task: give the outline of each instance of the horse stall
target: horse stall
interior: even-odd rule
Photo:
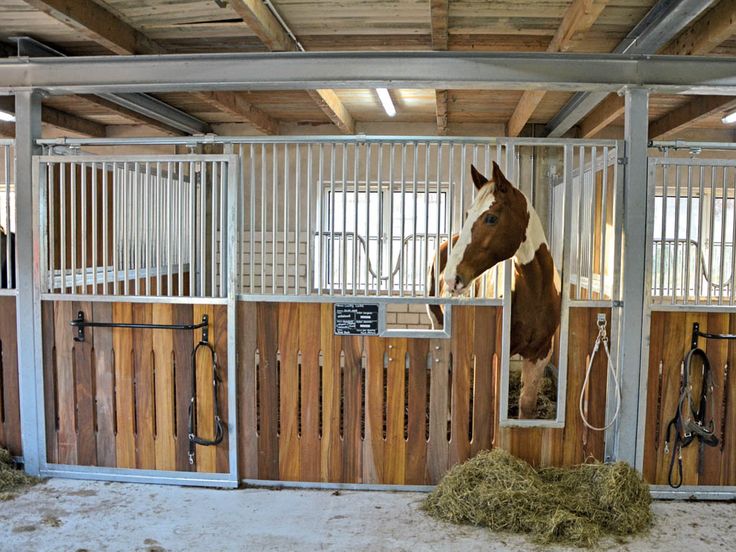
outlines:
[[[44,450],[40,473],[51,476],[230,487],[242,484],[419,488],[435,484],[450,467],[487,448],[502,447],[535,465],[568,465],[612,458],[615,432],[602,430],[620,409],[617,379],[621,317],[622,143],[614,140],[358,137],[41,139],[43,152],[34,158],[41,210],[37,226],[41,254],[38,326],[42,359]],[[488,270],[465,296],[439,292],[440,267],[432,263],[438,246],[460,231],[476,193],[468,167],[490,176],[494,162],[527,197],[542,222],[552,256],[561,276],[561,320],[533,417],[519,418],[520,360],[511,356],[512,261],[501,263]],[[607,331],[611,354],[610,367],[602,348],[588,363],[601,326]],[[433,329],[427,306],[443,308],[443,325]]]

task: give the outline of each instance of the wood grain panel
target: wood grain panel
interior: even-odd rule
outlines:
[[[12,455],[22,456],[18,378],[17,337],[15,296],[2,296],[0,300],[0,343],[0,447],[6,448]]]

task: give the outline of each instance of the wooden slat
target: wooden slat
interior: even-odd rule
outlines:
[[[215,437],[214,428],[214,398],[212,378],[212,363],[210,351],[202,346],[197,353],[196,362],[196,425],[197,433],[200,437],[210,440]],[[197,445],[195,450],[196,458],[195,464],[198,472],[216,472],[216,449],[212,446]],[[214,310],[212,305],[194,305],[193,310],[193,320],[201,321],[203,315],[207,313],[209,320],[214,321]],[[195,330],[191,335],[192,347],[196,346],[201,339],[201,334]],[[215,329],[211,323],[209,340],[214,343],[216,339]]]
[[[257,315],[258,348],[260,357],[258,373],[259,436],[258,448],[259,458],[259,479],[278,479],[279,473],[279,444],[277,432],[278,408],[278,369],[277,358],[278,336],[278,304],[258,303]]]
[[[115,424],[115,375],[113,341],[113,330],[109,328],[95,328],[92,336],[94,345],[95,393],[97,466],[116,467]],[[92,303],[92,319],[101,322],[112,322],[112,304],[104,302]]]
[[[343,456],[342,474],[344,481],[353,482],[362,482],[362,449],[361,430],[363,389],[362,388],[361,363],[363,348],[363,338],[356,336],[343,336],[341,340],[344,363],[342,380],[343,414],[342,428]]]
[[[593,110],[590,113],[580,124],[580,138],[588,138],[594,136],[606,127],[623,115],[625,108],[625,102],[624,98],[617,95],[611,94]]]
[[[5,447],[12,455],[22,456],[18,377],[17,340],[16,312],[15,297],[8,297],[0,297],[0,339],[2,357],[0,361],[0,381],[0,415],[2,419],[0,426],[0,446]]]
[[[190,332],[178,331],[173,333],[174,376],[176,391],[176,417],[175,422],[176,426],[176,469],[182,471],[189,471],[195,469],[188,461],[189,444],[188,437],[188,406],[192,395],[191,368],[192,336]],[[172,305],[173,324],[191,324],[193,320],[193,305]]]
[[[663,346],[665,314],[660,312],[654,312],[651,317],[649,354],[648,367],[647,406],[644,445],[643,468],[642,472],[645,479],[651,483],[655,482],[657,477],[657,457],[658,449],[664,446],[666,423],[661,411],[662,406],[660,394],[664,391],[660,386],[659,372],[663,368],[661,354]]]
[[[579,396],[581,391],[590,352],[593,343],[590,339],[590,327],[587,308],[571,308],[569,315],[569,332],[568,336],[569,344],[567,375],[567,408],[564,432],[564,446],[563,461],[565,465],[573,465],[581,463],[585,460],[582,443],[584,426],[579,416]]]
[[[214,333],[211,338],[217,354],[218,370],[220,381],[218,388],[218,412],[222,420],[224,433],[223,441],[215,447],[215,468],[218,473],[229,473],[229,421],[236,416],[235,412],[231,411],[228,400],[228,389],[231,383],[228,377],[228,336],[227,332],[228,324],[227,305],[214,305],[212,325]]]
[[[430,354],[428,339],[409,339],[407,345],[408,356],[409,360],[408,395],[408,420],[405,465],[405,484],[424,484],[427,478],[427,434],[428,430],[427,403],[428,361]]]
[[[95,425],[95,381],[92,362],[94,337],[94,328],[88,328],[85,333],[85,342],[74,342],[75,397],[76,401],[77,431],[77,461],[78,465],[92,466],[97,465]],[[82,311],[86,320],[94,320],[93,315],[92,304],[87,302],[83,303],[75,302],[72,305],[72,311],[75,317],[77,312]],[[71,339],[70,335],[67,339]]]
[[[365,410],[365,433],[363,451],[363,483],[379,483],[385,481],[384,453],[385,444],[383,424],[384,420],[384,360],[386,348],[385,339],[372,337],[366,339],[366,387]]]
[[[45,431],[47,454],[47,463],[58,463],[58,418],[56,360],[55,341],[55,303],[48,301],[41,303],[42,323],[42,348],[43,354],[44,392]],[[13,297],[13,306],[16,301]]]
[[[450,412],[450,404],[448,400],[449,370],[451,343],[446,340],[435,339],[430,341],[431,366],[429,399],[430,403],[429,420],[429,436],[427,458],[427,470],[429,482],[436,483],[442,477],[449,467],[448,425]],[[453,334],[455,334],[454,323],[453,325]]]
[[[715,115],[724,116],[736,108],[736,100],[730,96],[700,96],[669,112],[649,125],[649,139],[666,139],[671,137],[675,134],[690,127],[703,120]]]
[[[448,50],[448,28],[449,0],[430,0],[430,7],[431,31],[432,48],[435,50]]]
[[[136,468],[135,418],[134,389],[133,382],[135,365],[133,355],[133,330],[124,328],[113,328],[113,348],[115,352],[116,411],[117,424],[116,443],[116,457],[117,467],[126,468]],[[113,322],[131,323],[133,314],[132,305],[124,303],[113,303]],[[62,397],[61,387],[58,392]],[[57,327],[60,322],[57,317]]]
[[[722,0],[684,31],[671,43],[659,53],[666,55],[703,55],[711,52],[723,42],[733,37],[736,33],[736,0]]]
[[[297,338],[299,329],[298,304],[294,303],[279,303],[278,308],[278,345],[280,353],[279,388],[279,479],[284,480],[300,480],[300,446],[298,433],[299,371],[298,362],[299,342]]]
[[[450,465],[463,461],[469,457],[470,451],[470,439],[469,435],[470,417],[470,381],[473,368],[472,343],[462,337],[474,335],[473,307],[457,306],[453,308],[452,330],[453,334],[452,346],[451,399],[451,434],[449,446],[449,459]]]
[[[330,89],[318,89],[316,90],[307,90],[307,92],[317,105],[329,118],[336,127],[342,132],[349,135],[355,134],[355,122],[351,114],[336,93]]]
[[[404,458],[406,453],[405,430],[405,397],[407,338],[402,338],[388,339],[388,363],[386,384],[386,435],[384,455],[385,482],[391,484],[405,484],[405,462]]]
[[[174,332],[167,330],[152,330],[151,334],[153,346],[153,366],[154,372],[153,379],[155,402],[155,464],[157,470],[176,470],[175,397],[175,367],[173,349]],[[173,312],[172,305],[162,304],[152,304],[151,320],[153,324],[173,325]]]
[[[301,481],[320,481],[320,382],[321,374],[319,360],[321,341],[321,325],[315,322],[320,319],[320,304],[301,303],[299,307],[299,345],[302,357],[301,380],[301,436],[300,441]]]
[[[436,112],[437,130],[439,135],[444,135],[447,133],[448,119],[448,90],[436,90],[435,93]]]
[[[728,360],[729,368],[728,385],[726,389],[727,394],[726,428],[722,445],[723,451],[721,465],[721,484],[728,485],[736,485],[736,436],[736,392],[736,341],[730,340],[728,343]],[[736,314],[731,313],[729,323],[729,333],[736,334]]]
[[[256,431],[257,421],[256,369],[255,356],[257,345],[257,336],[254,330],[257,313],[256,304],[251,302],[238,302],[237,311],[240,331],[236,339],[238,364],[238,382],[237,397],[238,419],[238,447],[239,473],[241,478],[258,479],[258,439]]]
[[[134,383],[136,427],[136,464],[139,469],[155,469],[156,462],[155,455],[154,428],[154,382],[152,361],[153,349],[152,334],[150,329],[134,329],[133,333]],[[150,324],[152,320],[151,304],[137,303],[132,305],[132,322],[143,324]]]
[[[56,351],[57,385],[57,395],[59,400],[58,411],[58,425],[59,429],[57,434],[58,456],[58,462],[62,464],[77,464],[76,408],[75,401],[74,350],[73,334],[69,330],[68,322],[76,316],[71,302],[64,301],[56,303],[54,323]]]
[[[471,390],[473,397],[471,454],[475,456],[479,451],[490,449],[494,422],[497,416],[492,402],[494,385],[492,372],[496,341],[496,307],[474,307],[474,339],[473,343],[474,365],[474,388]]]
[[[728,342],[724,340],[706,340],[706,350],[711,366],[713,381],[713,388],[711,396],[712,402],[706,415],[712,416],[716,434],[720,440],[723,415],[722,409],[724,388],[724,367],[728,361]],[[699,485],[721,485],[722,457],[721,447],[704,447],[702,473],[699,478]],[[729,313],[709,313],[705,316],[707,320],[705,332],[728,334],[730,318]]]
[[[340,341],[333,336],[334,319],[333,306],[329,304],[323,304],[321,308],[321,347],[323,355],[322,382],[322,429],[321,452],[321,480],[326,481],[342,481],[342,447],[340,437],[340,346]]]

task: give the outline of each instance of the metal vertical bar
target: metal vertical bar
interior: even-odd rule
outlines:
[[[18,382],[22,448],[24,457],[24,469],[28,474],[39,475],[40,469],[46,465],[46,453],[44,403],[44,364],[43,360],[40,292],[43,275],[45,246],[42,242],[46,228],[41,216],[45,211],[45,174],[34,161],[33,156],[41,152],[36,142],[41,136],[41,107],[42,95],[33,89],[16,90],[15,99],[16,133],[15,151],[16,157],[15,163],[16,255],[17,263],[16,274],[25,276],[17,279],[16,316],[18,363]],[[40,263],[34,267],[34,259],[39,259]]]
[[[358,204],[360,204],[358,190],[359,186],[360,170],[358,166],[359,152],[360,145],[356,143],[353,147],[353,260],[352,267],[353,295],[357,295],[358,281],[360,273],[358,269]],[[347,164],[348,148],[346,143],[342,150],[342,223],[342,294],[345,295],[345,289],[347,285],[348,274],[347,272],[348,258],[347,254],[348,234],[347,211],[348,197],[347,187],[348,183],[347,170]],[[366,182],[370,177],[368,166],[366,162],[365,173]]]
[[[576,271],[577,278],[576,285],[576,299],[581,300],[581,290],[583,286],[582,281],[583,229],[585,194],[585,169],[584,165],[585,161],[585,147],[580,145],[579,152],[579,173],[578,177],[579,187],[576,234],[577,238]]]
[[[330,295],[334,295],[334,260],[335,246],[334,239],[336,234],[335,229],[335,148],[335,144],[332,142],[330,150],[330,208],[329,210],[330,222],[329,226],[330,230],[330,235],[329,239],[330,245],[329,258],[329,269],[328,273],[329,279]],[[344,223],[343,225],[343,235],[344,233]]]
[[[733,200],[732,221],[731,262],[731,277],[729,304],[733,306],[736,295],[735,289],[736,285],[736,170],[733,170],[734,179],[733,180],[732,192]]]
[[[166,188],[164,208],[164,212],[168,214],[168,222],[164,225],[166,246],[167,280],[167,296],[173,296],[172,254],[172,245],[171,241],[172,237],[171,218],[172,220],[173,207],[171,198],[172,190],[171,182],[172,174],[172,162],[167,162],[166,182],[165,183]]]
[[[417,247],[417,177],[418,155],[418,143],[414,141],[413,174],[412,180],[413,214],[413,228],[412,239],[413,243],[412,272],[412,297],[416,297]]]
[[[250,187],[250,194],[249,211],[250,219],[248,224],[249,240],[249,285],[250,293],[255,293],[255,276],[254,272],[255,268],[254,264],[255,258],[255,231],[256,209],[255,163],[255,145],[250,143],[248,161],[249,165]]]
[[[271,257],[272,267],[272,293],[277,294],[277,248],[278,238],[277,234],[278,222],[278,195],[277,191],[278,181],[278,167],[277,160],[278,156],[277,145],[273,143],[272,150],[272,224],[271,228],[272,242],[272,253]]]
[[[49,259],[48,282],[48,290],[53,293],[55,290],[55,280],[56,262],[55,258],[56,240],[56,231],[55,227],[56,213],[55,190],[56,184],[54,176],[54,168],[61,166],[57,163],[47,163],[47,169],[48,191],[47,195],[49,220],[48,229]],[[10,179],[9,175],[10,167],[8,157],[11,153],[6,149],[5,171],[6,179],[7,203],[7,213],[8,227],[10,218],[9,212],[10,184]],[[17,289],[18,283],[17,271],[14,276],[15,280],[15,286]],[[8,258],[8,262],[7,267],[10,267],[9,247],[7,248]]]
[[[400,193],[401,201],[401,212],[402,214],[400,224],[401,231],[400,242],[399,267],[399,296],[403,298],[405,290],[405,260],[408,255],[408,249],[405,245],[406,215],[406,143],[401,143],[401,150]]]
[[[302,209],[301,190],[301,152],[300,143],[295,144],[295,185],[296,189],[295,194],[295,249],[294,260],[295,264],[294,285],[294,294],[298,296],[300,288],[300,270],[299,266],[301,242],[301,213]]]
[[[428,262],[429,248],[429,213],[430,167],[430,163],[431,143],[426,141],[424,151],[425,158],[424,169],[424,209],[425,213],[424,228],[424,234],[423,238],[424,242],[424,253],[422,261],[415,274],[415,278],[420,278],[420,282],[422,283],[423,291],[422,295],[428,296],[428,287],[426,284],[426,278]]]
[[[340,266],[340,280],[341,294],[345,296],[347,289],[347,258],[348,224],[347,220],[348,184],[347,172],[348,168],[348,144],[343,143],[341,150],[341,170],[342,192],[341,196],[342,206],[342,220],[340,238],[341,261]],[[356,212],[353,222],[353,235],[354,251],[357,251],[358,228],[357,223],[358,189],[358,182],[356,177],[355,179],[354,200]],[[357,270],[357,254],[353,255],[353,279],[355,281]],[[357,167],[357,151],[354,152],[354,166]],[[353,146],[357,150],[357,144]],[[334,228],[333,229],[333,236],[335,235]],[[355,282],[353,282],[353,287],[355,287]]]
[[[288,272],[289,230],[289,197],[291,193],[289,185],[289,175],[290,171],[289,160],[289,144],[284,144],[283,181],[284,190],[283,201],[283,212],[284,216],[283,227],[283,291],[284,295],[288,294],[288,284],[289,276]]]
[[[91,224],[92,236],[92,249],[91,253],[92,261],[92,294],[97,295],[98,276],[97,263],[98,265],[97,252],[97,237],[98,233],[97,220],[98,203],[97,192],[98,181],[97,174],[97,164],[93,162],[91,165],[92,176],[91,191],[91,201],[92,205],[91,216],[92,220]]]
[[[365,192],[366,196],[365,213],[366,234],[365,257],[365,272],[364,290],[366,297],[369,293],[369,251],[370,229],[370,182],[371,160],[372,148],[370,144],[367,144],[366,161],[366,173]]]
[[[155,184],[154,189],[154,211],[156,263],[156,296],[161,296],[162,292],[162,282],[161,269],[162,257],[161,253],[162,247],[162,237],[161,228],[164,218],[164,213],[162,208],[161,179],[161,163],[159,160],[156,165],[154,180]]]
[[[625,130],[627,163],[624,199],[624,229],[625,237],[623,266],[625,267],[624,308],[622,324],[621,389],[622,393],[621,416],[618,422],[617,459],[628,462],[641,468],[641,464],[635,463],[640,457],[642,439],[637,439],[639,427],[637,422],[642,423],[645,417],[637,415],[642,410],[641,375],[646,375],[647,369],[642,370],[643,363],[642,342],[644,332],[649,330],[643,326],[644,303],[647,292],[645,288],[645,269],[651,257],[651,249],[646,245],[647,203],[647,187],[641,184],[647,180],[648,110],[648,91],[640,88],[630,88],[625,91]]]
[[[668,197],[667,189],[669,165],[663,165],[663,191],[661,199],[661,243],[659,275],[659,296],[663,298],[665,294],[664,283],[666,240],[667,201]]]
[[[60,174],[59,180],[60,182],[59,202],[60,208],[60,257],[61,279],[61,293],[67,293],[66,284],[66,261],[67,247],[66,230],[67,222],[66,217],[67,213],[66,196],[66,169],[67,165],[63,160],[58,163]],[[17,209],[17,201],[16,206]]]
[[[238,287],[237,291],[239,292],[242,285],[240,275],[241,264],[238,261],[237,255],[242,248],[242,239],[240,233],[231,236],[227,234],[227,192],[229,163],[236,163],[231,156],[228,162],[220,161],[220,260],[219,264],[220,270],[220,284],[218,297],[226,297],[227,287],[227,267],[225,261],[225,257],[227,253],[227,239],[235,240],[237,246],[235,256],[228,256],[229,262],[237,267],[236,280]],[[234,184],[236,187],[235,195],[239,197],[242,191],[242,174],[238,167],[235,168],[239,170],[232,172],[238,176]],[[239,202],[233,209],[239,209]]]
[[[260,260],[261,272],[260,276],[261,284],[261,293],[265,293],[266,279],[266,273],[265,269],[266,263],[266,245],[267,241],[266,234],[266,223],[267,213],[266,194],[267,168],[267,153],[265,144],[260,144],[261,156],[261,234],[260,238],[261,248],[261,255]]]
[[[223,260],[220,266],[226,268],[227,274],[227,376],[229,382],[235,382],[237,378],[238,365],[237,348],[237,337],[239,333],[237,299],[240,265],[237,261],[238,250],[242,247],[241,232],[239,225],[239,210],[242,206],[238,200],[243,187],[238,164],[231,155],[227,164],[228,172],[222,194],[226,199],[223,211],[227,213],[226,226],[221,227],[221,233],[228,237],[227,248],[222,251]],[[231,480],[237,482],[239,465],[238,459],[237,394],[237,385],[227,385],[227,400],[228,462]]]
[[[679,245],[680,219],[680,167],[676,165],[675,168],[675,210],[674,233],[674,245],[672,271],[673,287],[671,297],[671,302],[673,305],[676,301],[678,293],[677,283],[678,277],[682,274],[678,268]]]
[[[685,272],[684,287],[684,302],[686,303],[690,301],[690,260],[691,238],[691,228],[692,196],[693,187],[692,180],[692,166],[688,164],[687,191],[686,229],[685,244],[686,244],[684,253],[686,258],[684,268]]]
[[[388,202],[389,202],[388,215],[388,222],[387,224],[389,232],[388,245],[388,267],[387,296],[394,296],[394,266],[393,255],[394,233],[394,179],[395,143],[391,143],[390,148],[389,173]]]
[[[437,175],[436,198],[436,226],[435,251],[435,257],[439,260],[437,253],[439,252],[440,243],[441,215],[441,187],[442,165],[442,143],[438,141],[437,162]],[[434,262],[435,297],[439,297],[439,262]],[[427,258],[427,264],[425,267],[425,272],[429,271],[429,263]],[[429,288],[426,284],[424,288]]]
[[[449,147],[448,189],[448,195],[446,203],[446,209],[447,213],[446,217],[446,227],[448,238],[448,245],[447,249],[448,253],[448,258],[452,251],[453,239],[452,240],[455,227],[454,216],[454,211],[455,163],[455,145],[450,142]],[[439,281],[435,284],[439,286]],[[437,250],[439,252],[439,244]],[[463,169],[461,166],[461,172]]]
[[[190,174],[190,179],[199,184],[199,228],[200,232],[199,239],[199,244],[200,258],[198,263],[199,281],[199,285],[198,296],[205,296],[207,292],[206,286],[207,282],[206,275],[208,266],[206,257],[208,241],[207,238],[207,211],[208,175],[207,169],[208,161],[202,161],[198,164],[200,168],[198,178],[196,172],[196,165],[194,174]],[[192,262],[190,258],[190,273]]]
[[[307,145],[307,191],[306,195],[307,211],[307,217],[306,232],[307,242],[306,253],[307,257],[306,268],[306,294],[311,296],[313,285],[312,277],[313,271],[313,245],[312,214],[313,195],[312,188],[313,152],[313,146],[311,143]]]
[[[220,193],[219,192],[220,167],[218,161],[212,161],[211,166],[211,226],[211,233],[210,240],[211,244],[210,257],[211,255],[210,264],[211,269],[210,278],[210,297],[217,297],[217,226],[217,222],[219,218],[218,206]]]
[[[177,255],[176,260],[176,264],[178,271],[178,283],[177,288],[178,296],[183,296],[184,292],[184,256],[183,245],[185,231],[189,240],[194,240],[195,236],[195,229],[193,225],[185,230],[185,222],[184,208],[186,207],[184,196],[185,188],[184,163],[178,162],[178,168],[177,179],[174,188],[174,193],[176,197],[176,214],[174,218],[174,228],[172,228],[173,235],[176,242]],[[190,293],[194,295],[191,291],[196,280],[195,264],[194,257],[189,257],[189,267]],[[189,181],[190,193],[189,209],[195,203],[190,199],[194,197],[194,166],[190,163]]]
[[[381,282],[383,271],[383,256],[382,237],[384,228],[383,223],[384,212],[383,211],[383,182],[382,178],[383,168],[383,155],[384,143],[378,143],[377,187],[378,227],[378,232],[376,237],[377,241],[377,246],[378,262],[376,280],[376,291],[377,295],[381,295]],[[368,221],[368,236],[366,241],[367,257],[370,250],[370,221]]]
[[[724,284],[723,280],[724,274],[724,265],[726,248],[725,239],[726,214],[727,210],[727,183],[726,178],[727,168],[725,165],[722,169],[722,182],[721,205],[721,228],[720,251],[719,259],[720,263],[719,272],[719,285],[718,304],[722,305],[723,300]]]
[[[123,278],[123,295],[129,295],[129,270],[130,266],[129,233],[129,219],[132,210],[130,202],[130,177],[128,167],[128,162],[123,162],[122,189],[122,200],[120,204],[122,227],[121,231],[123,238],[123,264],[122,268]]]
[[[702,285],[702,272],[703,246],[702,242],[703,238],[703,225],[704,219],[703,215],[704,209],[704,167],[701,165],[699,173],[699,190],[698,213],[697,244],[697,253],[695,271],[695,305],[699,304]]]
[[[72,162],[70,166],[71,186],[70,194],[71,216],[71,279],[72,285],[71,289],[72,293],[77,293],[77,272],[76,268],[77,260],[77,197],[76,190],[77,186],[76,169],[76,163]]]
[[[715,166],[712,166],[710,182],[711,186],[710,191],[710,206],[708,219],[709,223],[708,250],[708,275],[706,279],[707,281],[707,304],[711,305],[711,299],[713,283],[713,248],[715,213],[715,203],[716,183],[715,185],[716,175]]]
[[[140,281],[139,270],[139,257],[140,253],[139,246],[140,246],[139,239],[140,229],[138,224],[140,209],[140,166],[138,162],[134,162],[133,167],[132,194],[132,208],[129,209],[130,215],[130,230],[132,234],[133,248],[132,260],[135,280],[134,285],[134,292],[136,296],[140,296],[140,290],[139,285]]]
[[[605,277],[606,269],[607,235],[608,187],[608,171],[609,149],[606,145],[603,150],[602,179],[601,232],[600,263],[599,262],[600,282],[600,299],[605,299]],[[611,300],[613,298],[611,293]]]
[[[150,161],[145,161],[145,176],[143,188],[144,207],[145,229],[145,241],[144,239],[145,259],[144,266],[146,277],[145,295],[151,295],[151,227],[153,223],[151,215],[151,193],[152,189],[151,182],[151,170]]]
[[[594,289],[594,254],[595,232],[595,214],[597,206],[597,167],[596,163],[597,149],[594,145],[591,149],[591,180],[590,184],[591,194],[590,192],[591,202],[589,212],[589,232],[588,255],[589,283],[588,281],[589,292],[588,295],[590,300],[594,299],[593,295]],[[602,299],[602,287],[599,291],[599,299]]]
[[[318,220],[319,244],[319,258],[317,264],[319,267],[318,295],[322,295],[325,279],[325,263],[324,239],[325,211],[324,190],[323,173],[324,151],[324,144],[319,143],[319,156],[317,200],[317,212],[316,216]]]

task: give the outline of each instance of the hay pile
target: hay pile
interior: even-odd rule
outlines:
[[[558,468],[535,469],[525,462],[502,450],[483,451],[472,459],[451,469],[422,506],[433,517],[455,523],[485,526],[494,531],[529,534],[534,542],[542,544],[554,543],[586,547],[594,546],[603,535],[625,536],[640,533],[651,524],[650,496],[648,486],[633,468],[622,462],[611,465],[599,464],[587,464],[568,469]]]
[[[40,479],[27,475],[16,468],[13,458],[7,450],[0,448],[0,500],[8,500],[16,496],[11,492],[19,490],[23,487],[36,484]]]

